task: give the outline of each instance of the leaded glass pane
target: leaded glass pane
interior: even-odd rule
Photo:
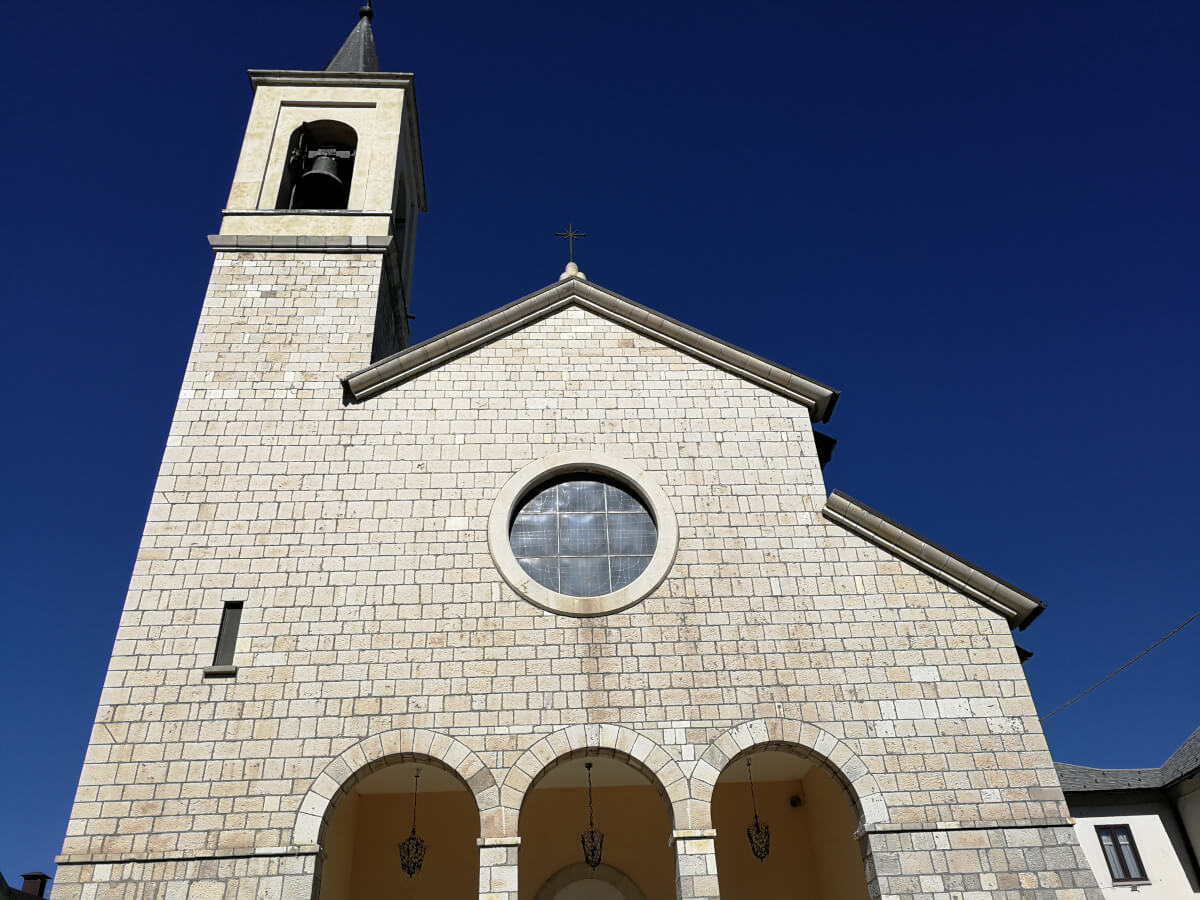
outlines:
[[[582,597],[603,595],[611,592],[609,573],[609,562],[606,556],[580,557],[569,557],[565,556],[560,558],[560,592],[571,596]]]
[[[643,510],[630,513],[613,513],[608,516],[609,544],[612,554],[631,555],[651,555],[656,545],[657,538],[655,526],[649,515]]]
[[[528,500],[522,508],[522,513],[531,513],[556,512],[558,508],[558,485],[553,485],[540,491]]]
[[[639,499],[621,488],[611,484],[606,484],[605,489],[608,512],[639,512],[644,511],[644,507]]]
[[[602,513],[572,513],[560,515],[560,552],[565,555],[608,555],[608,541],[605,528],[606,516]]]
[[[624,587],[633,582],[646,568],[650,560],[651,556],[611,556],[610,560],[611,580],[611,589],[614,591]]]
[[[518,558],[519,563],[524,571],[540,584],[553,590],[559,590],[559,558],[555,557],[528,557]]]
[[[605,508],[605,485],[597,481],[564,481],[558,485],[560,508],[560,512],[603,512]]]
[[[529,514],[522,512],[516,518],[510,532],[510,541],[514,555],[518,557],[536,557],[553,556],[559,554],[558,539],[558,516],[554,514]]]
[[[646,569],[657,545],[657,530],[652,517],[640,499],[617,484],[593,477],[574,479],[568,477],[546,485],[534,492],[519,508],[510,528],[511,549],[525,572],[542,586],[572,596],[600,596],[628,586]]]

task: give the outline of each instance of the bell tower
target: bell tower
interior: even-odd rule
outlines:
[[[353,330],[325,334],[330,341],[345,343],[351,368],[386,356],[407,346],[416,214],[426,208],[413,75],[380,72],[371,23],[375,12],[369,3],[360,10],[358,22],[324,71],[252,70],[249,75],[255,97],[219,234],[209,237],[217,257],[215,272],[245,263],[255,270],[266,259],[278,266],[293,260],[306,268],[319,258],[318,270],[328,271],[343,260],[361,276],[360,264],[369,257],[378,263],[377,303],[370,311],[341,297],[337,303],[337,319],[355,307],[355,322],[339,322]],[[307,280],[298,272],[292,287],[299,291]],[[362,346],[364,325],[371,332],[366,346]]]

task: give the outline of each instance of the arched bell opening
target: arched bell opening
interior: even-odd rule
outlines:
[[[860,819],[855,798],[844,781],[821,760],[799,748],[757,748],[735,757],[723,770],[713,791],[712,810],[720,891],[723,900],[758,900],[763,897],[788,897],[797,900],[866,900],[869,896],[864,861],[856,833]]]
[[[289,142],[284,173],[276,204],[276,209],[295,210],[347,210],[357,148],[357,135],[354,129],[344,123],[331,120],[305,122],[293,132]]]
[[[675,855],[669,843],[674,821],[666,791],[649,770],[635,760],[608,750],[584,750],[558,759],[541,772],[526,792],[520,813],[519,891],[521,900],[672,900],[675,896]],[[591,776],[590,805],[588,783]]]
[[[412,755],[374,762],[352,777],[332,801],[320,838],[321,851],[317,871],[316,900],[346,900],[382,895],[398,900],[434,897],[475,897],[478,892],[478,840],[481,822],[474,795],[458,775],[434,759]]]

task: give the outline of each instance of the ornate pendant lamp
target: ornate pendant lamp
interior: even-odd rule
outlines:
[[[769,826],[764,823],[760,823],[757,812],[750,758],[746,760],[754,817],[754,823],[747,827],[747,833],[752,851],[758,860],[763,861],[769,855],[770,835]]]
[[[581,843],[586,864],[594,870],[600,865],[604,838],[604,834],[595,828],[594,823],[592,793],[592,779],[591,775],[592,763],[588,762],[584,764],[587,770],[588,786],[589,829],[581,834]]]
[[[421,870],[426,850],[425,843],[417,834],[416,829],[417,803],[417,794],[420,771],[419,766],[414,775],[413,815],[412,829],[409,837],[398,845],[403,871],[411,878]]]

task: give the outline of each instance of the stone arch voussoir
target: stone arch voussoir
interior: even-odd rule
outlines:
[[[801,751],[818,759],[848,791],[858,811],[861,827],[889,823],[890,815],[885,798],[875,779],[863,761],[841,740],[815,725],[782,718],[766,718],[746,721],[729,729],[710,744],[697,763],[690,778],[690,792],[698,808],[695,812],[704,819],[691,826],[697,828],[711,828],[711,799],[716,782],[729,763],[751,752],[763,750]]]
[[[690,802],[687,778],[672,755],[649,737],[619,725],[600,724],[570,726],[543,736],[525,751],[508,770],[500,790],[500,799],[509,836],[516,837],[520,813],[525,797],[543,774],[560,762],[587,755],[602,755],[606,753],[624,762],[648,777],[670,808],[675,829],[690,827]]]
[[[322,844],[326,827],[337,803],[362,779],[386,766],[403,762],[433,760],[457,776],[472,794],[478,808],[482,838],[498,836],[501,829],[500,790],[490,769],[471,749],[453,737],[425,729],[396,729],[369,737],[349,747],[328,763],[316,778],[301,802],[293,830],[293,845]]]

